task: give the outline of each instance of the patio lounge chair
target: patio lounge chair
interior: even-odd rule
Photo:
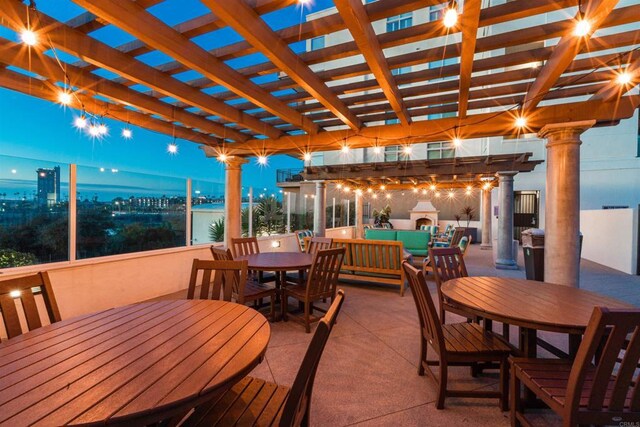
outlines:
[[[521,397],[521,385],[525,386],[561,417],[563,426],[589,425],[640,425],[640,388],[638,384],[638,364],[640,357],[640,310],[616,310],[599,307],[595,307],[575,360],[511,358],[511,426],[531,425],[525,413],[525,404]]]
[[[40,294],[44,301],[49,322],[52,323],[60,321],[61,317],[55,298],[49,277],[45,271],[32,275],[0,281],[0,312],[7,337],[12,338],[24,333],[16,305],[16,300],[19,300],[26,322],[27,330],[30,331],[42,327],[42,324],[37,302],[35,297]]]
[[[310,425],[310,414],[311,396],[319,362],[344,300],[344,292],[340,289],[333,303],[319,323],[291,388],[248,376],[243,379],[216,400],[196,408],[183,425],[188,426],[236,425],[256,425],[290,427]]]
[[[485,330],[476,323],[443,324],[439,318],[432,298],[424,277],[424,273],[405,262],[403,266],[415,301],[420,321],[421,341],[421,347],[418,374],[422,376],[426,371],[429,375],[438,385],[437,409],[444,409],[445,397],[470,397],[499,398],[499,407],[505,412],[508,408],[508,358],[512,348],[499,337],[491,332]],[[452,390],[447,387],[448,373],[448,366],[469,366],[473,367],[482,362],[498,362],[500,367],[499,391],[480,391]],[[427,350],[429,346],[435,351],[438,360],[430,362],[427,358]],[[439,374],[437,378],[429,366],[434,365],[439,366]]]

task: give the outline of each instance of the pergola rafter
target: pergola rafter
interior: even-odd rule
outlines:
[[[165,0],[118,1],[114,0],[73,0],[87,11],[63,22],[29,8],[20,0],[0,0],[1,24],[19,33],[29,22],[42,41],[29,50],[0,40],[0,63],[16,67],[11,76],[38,74],[43,91],[36,93],[47,100],[65,86],[84,98],[135,113],[140,120],[158,122],[157,128],[173,127],[190,140],[206,139],[210,146],[223,139],[226,152],[243,156],[335,149],[346,143],[351,147],[381,145],[441,141],[456,136],[464,138],[507,135],[537,131],[546,124],[576,120],[595,120],[600,124],[610,124],[631,116],[639,98],[626,94],[638,79],[640,5],[619,6],[615,0],[585,0],[583,10],[592,27],[588,37],[574,36],[575,18],[579,0],[517,0],[484,8],[479,0],[466,0],[459,24],[447,30],[439,19],[392,31],[380,32],[379,20],[441,4],[442,0],[387,0],[364,4],[355,0],[334,0],[337,11],[323,13],[297,25],[275,28],[262,15],[298,5],[297,0],[204,0],[212,13],[199,13],[182,22],[169,24],[151,7],[160,7]],[[555,11],[551,22],[502,32],[484,31],[489,27]],[[217,31],[229,27],[242,39],[207,50],[192,40],[196,37],[214,37]],[[125,43],[110,44],[91,33],[110,26],[117,27],[135,38]],[[311,38],[331,35],[323,49],[298,52]],[[60,67],[48,56],[51,46],[74,56]],[[515,111],[525,104],[529,129],[514,128]],[[156,52],[171,57],[159,65],[149,65],[142,55]],[[631,78],[624,87],[614,81],[624,69]],[[331,36],[339,31],[349,31],[354,40]],[[189,80],[179,74],[192,70],[202,76]],[[414,70],[394,76],[391,70],[416,66]],[[386,120],[400,118],[400,125],[383,125]],[[245,64],[236,70],[224,61]],[[4,87],[21,87],[6,78]],[[435,119],[439,114],[456,115],[445,119]],[[460,64],[437,65],[456,59]]]

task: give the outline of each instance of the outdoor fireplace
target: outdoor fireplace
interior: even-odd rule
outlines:
[[[438,225],[438,211],[433,205],[430,200],[418,200],[418,201],[415,207],[409,211],[410,215],[410,222],[411,220],[414,228],[419,229],[421,225]]]

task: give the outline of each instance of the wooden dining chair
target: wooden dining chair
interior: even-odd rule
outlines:
[[[233,292],[233,296],[238,303],[243,304],[253,302],[256,309],[261,308],[264,298],[269,298],[270,302],[270,317],[271,321],[275,321],[275,303],[277,292],[276,287],[264,283],[260,283],[254,275],[247,273],[247,280],[245,281],[244,289],[238,286]],[[234,261],[232,254],[230,249],[224,249],[212,246],[211,250],[214,260],[219,261]]]
[[[42,327],[44,314],[40,312],[38,300],[41,296],[44,303],[44,310],[49,323],[59,322],[61,318],[49,277],[45,271],[39,273],[0,281],[0,311],[7,337],[12,338],[32,330]],[[23,323],[27,329],[23,331]]]
[[[260,253],[258,241],[256,237],[250,237],[246,238],[232,238],[230,248],[234,258],[242,256]],[[255,273],[260,283],[265,283],[277,280],[274,274],[265,274],[261,271]]]
[[[282,300],[281,304],[283,320],[288,321],[288,297],[292,297],[302,303],[304,312],[302,317],[294,316],[293,319],[299,321],[305,325],[306,332],[310,333],[310,324],[320,319],[313,316],[313,309],[324,312],[321,308],[314,306],[314,302],[331,298],[333,302],[334,297],[335,298],[339,274],[343,261],[345,253],[345,248],[328,249],[320,250],[314,254],[312,263],[305,285],[288,283],[282,290]]]
[[[640,425],[640,377],[638,367],[640,360],[640,309],[621,310],[595,307],[575,359],[576,360],[511,358],[511,426],[531,425],[525,413],[525,405],[521,392],[521,384],[532,392],[562,418],[562,426],[593,425]]]
[[[447,311],[455,313],[473,320],[477,320],[475,316],[469,314],[448,303],[441,290],[442,285],[447,281],[456,278],[467,277],[468,275],[462,254],[458,247],[452,247],[450,248],[431,248],[429,251],[430,267],[435,279],[440,307],[439,311],[441,322],[445,324],[445,312]]]
[[[501,410],[506,411],[508,407],[508,358],[512,348],[498,336],[474,323],[443,324],[439,318],[423,273],[406,261],[402,264],[417,308],[419,317],[421,334],[421,347],[418,374],[422,376],[426,371],[429,375],[438,385],[437,408],[443,410],[446,397],[467,397],[498,398]],[[473,366],[485,362],[499,362],[500,371],[499,391],[473,390],[450,390],[447,386],[449,366]],[[438,360],[428,361],[427,356],[428,345],[435,351]],[[429,365],[436,365],[440,369],[437,377],[431,369]]]
[[[291,388],[248,376],[244,378],[219,398],[195,409],[191,415],[184,421],[183,426],[243,426],[247,425],[291,427],[310,426],[310,413],[311,397],[319,362],[344,300],[344,292],[339,290],[335,299],[324,317],[320,320]]]
[[[319,250],[330,249],[332,244],[333,240],[332,238],[318,237],[312,237],[305,241],[305,252],[311,254],[315,254]]]
[[[194,259],[193,261],[188,290],[187,299],[204,299],[231,301],[235,288],[236,292],[240,291],[239,283],[245,283],[248,275],[247,270],[247,261],[227,261],[205,260]],[[196,298],[196,286],[200,286],[200,291],[197,298]]]

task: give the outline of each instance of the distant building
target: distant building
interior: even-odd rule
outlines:
[[[48,206],[54,205],[60,201],[60,167],[58,166],[50,169],[48,168],[41,168],[37,169],[37,200],[39,205]]]

